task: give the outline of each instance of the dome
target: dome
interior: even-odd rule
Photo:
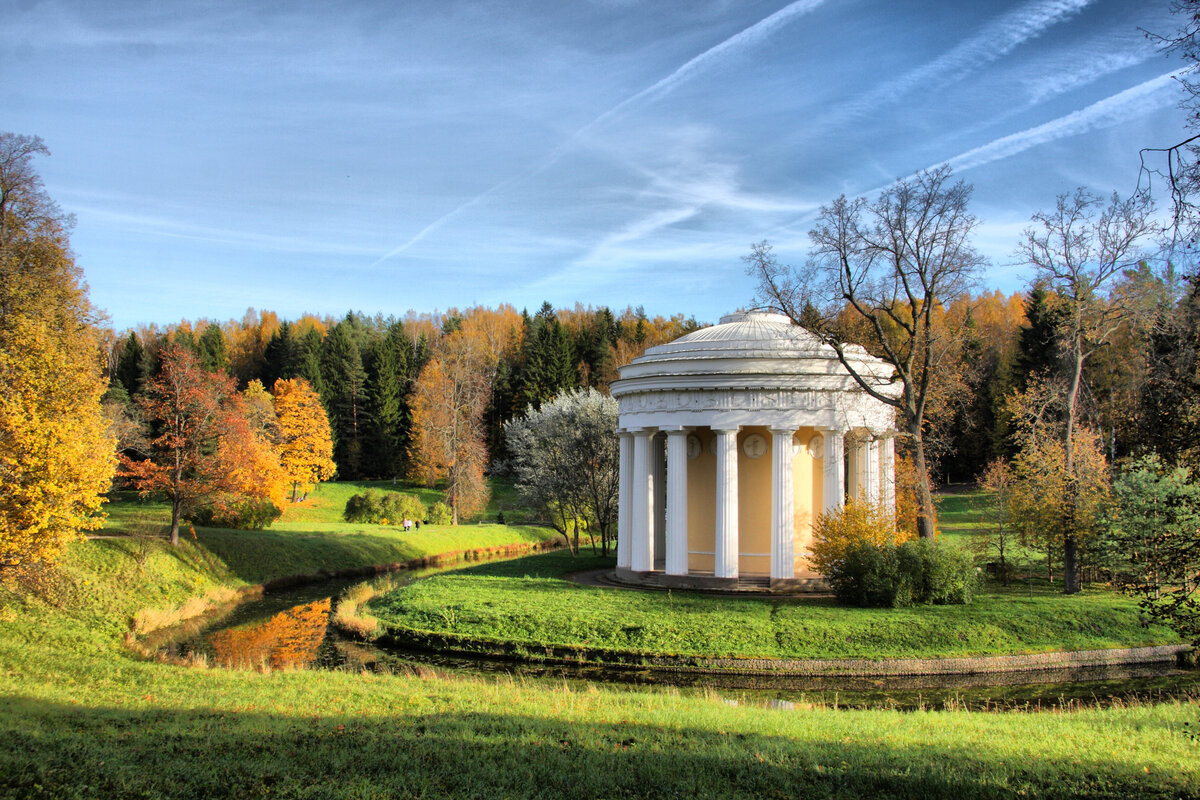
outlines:
[[[764,311],[737,312],[723,316],[719,324],[693,332],[664,345],[648,348],[645,353],[620,370],[620,380],[613,387],[614,398],[638,384],[640,379],[689,376],[700,379],[707,375],[714,385],[741,384],[751,375],[760,375],[757,385],[770,387],[795,385],[794,376],[809,376],[816,382],[806,388],[818,388],[822,378],[835,378],[839,387],[844,379],[854,380],[839,361],[833,348],[782,314]],[[893,371],[885,362],[870,356],[861,346],[849,345],[843,348],[859,374],[886,381]],[[696,386],[695,381],[688,381],[687,386]]]
[[[834,349],[781,314],[763,311],[749,311],[725,315],[719,324],[690,333],[667,344],[649,348],[644,354],[620,369],[620,379],[611,385],[611,395],[618,400],[622,426],[659,425],[680,414],[692,421],[726,418],[740,422],[749,414],[784,424],[819,417],[830,424],[890,428],[892,415],[890,407],[868,394],[840,361]],[[885,396],[897,396],[901,386],[892,380],[893,368],[855,344],[843,348],[855,372]]]

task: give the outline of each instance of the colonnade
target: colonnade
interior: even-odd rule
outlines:
[[[739,496],[738,453],[740,426],[696,429],[682,426],[620,430],[620,458],[617,566],[637,573],[661,570],[672,577],[689,575],[688,524],[688,434],[715,434],[716,484],[714,503],[714,529],[713,577],[735,579],[739,577]],[[822,461],[820,474],[814,472],[813,479],[822,481],[823,508],[814,512],[839,508],[847,495],[895,507],[894,439],[831,429],[818,429],[808,442],[813,458]],[[785,580],[795,578],[796,507],[793,445],[798,428],[770,427],[771,484],[770,579]]]

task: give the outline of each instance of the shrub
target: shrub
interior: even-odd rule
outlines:
[[[262,498],[255,498],[221,505],[216,507],[206,507],[198,510],[191,515],[192,522],[204,526],[249,530],[262,530],[268,527],[282,515],[282,511],[269,500]]]
[[[399,524],[403,519],[420,520],[424,518],[427,512],[424,504],[414,495],[386,491],[382,496],[374,490],[369,490],[364,493],[351,496],[348,500],[342,517],[348,522],[376,524]]]
[[[359,523],[374,523],[383,517],[382,506],[377,492],[369,490],[365,493],[352,495],[348,500],[344,510],[343,517],[346,522]]]
[[[860,544],[876,547],[884,545],[896,545],[914,536],[911,528],[904,533],[897,529],[895,517],[882,507],[850,499],[844,506],[818,515],[814,528],[811,563],[816,571],[828,577],[832,568],[842,560],[849,550]]]
[[[910,540],[898,545],[889,543],[876,545],[863,541],[853,543],[825,575],[839,602],[846,605],[885,607],[903,607],[919,604],[965,604],[972,600],[977,583],[977,573],[970,555],[950,545],[927,540]]]
[[[443,502],[438,501],[428,508],[428,522],[431,524],[444,525],[452,523],[453,517],[452,512],[449,506]]]

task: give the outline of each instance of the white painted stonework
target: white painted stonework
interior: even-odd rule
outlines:
[[[617,572],[707,575],[723,579],[756,574],[779,582],[807,576],[805,560],[815,514],[840,506],[848,491],[873,502],[894,502],[894,409],[869,395],[838,360],[833,350],[782,315],[766,312],[741,312],[723,317],[721,323],[652,349],[623,368],[611,391],[619,406],[619,430],[622,434],[621,517]],[[888,365],[853,345],[847,349],[857,373],[884,395],[896,397],[901,389]]]

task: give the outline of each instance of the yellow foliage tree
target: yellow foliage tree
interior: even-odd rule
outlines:
[[[287,479],[292,485],[292,502],[296,502],[298,490],[303,487],[305,496],[314,483],[332,478],[337,468],[332,457],[332,435],[329,421],[319,396],[307,381],[302,378],[280,379],[275,382],[273,389],[279,436],[279,459]]]
[[[88,300],[81,273],[70,254],[67,233],[70,221],[44,193],[40,179],[30,165],[33,155],[49,153],[39,138],[0,133],[0,567],[10,567],[53,559],[71,541],[102,524],[101,505],[115,469],[113,441],[99,403],[106,384],[101,376],[96,316]]]
[[[898,529],[895,515],[882,506],[851,499],[844,506],[818,515],[814,527],[811,562],[814,570],[826,576],[832,567],[843,558],[850,548],[859,544],[867,544],[877,547],[900,544],[914,537],[915,528]]]

